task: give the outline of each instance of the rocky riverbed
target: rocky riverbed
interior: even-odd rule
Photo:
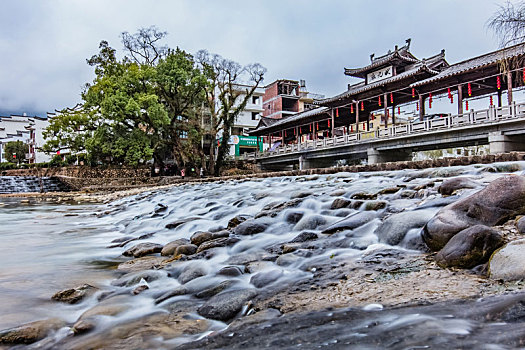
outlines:
[[[50,317],[0,330],[0,348],[23,346],[42,349],[129,348],[327,348],[422,347],[443,348],[452,341],[464,347],[517,348],[525,342],[523,327],[525,298],[522,294],[525,218],[525,162],[514,162],[427,169],[298,176],[222,181],[198,184],[185,184],[137,193],[94,208],[94,213],[81,214],[86,229],[104,227],[104,236],[89,241],[104,275],[50,294],[45,304]]]

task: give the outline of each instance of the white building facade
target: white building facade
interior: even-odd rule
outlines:
[[[21,141],[29,145],[29,152],[26,156],[26,160],[30,163],[35,163],[48,162],[51,158],[50,156],[39,150],[44,144],[43,131],[49,124],[48,118],[45,118],[36,116],[14,115],[8,116],[0,116],[0,162],[10,162],[14,160],[10,159],[6,159],[4,148],[7,143],[13,141]]]

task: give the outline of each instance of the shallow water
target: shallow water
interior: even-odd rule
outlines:
[[[363,253],[383,247],[374,232],[387,213],[413,212],[417,215],[432,216],[445,203],[435,189],[445,177],[468,175],[483,185],[508,172],[523,174],[524,163],[486,165],[376,173],[322,175],[219,182],[204,184],[189,184],[155,192],[148,192],[119,200],[107,205],[84,205],[22,204],[12,201],[0,206],[0,234],[2,245],[0,263],[0,330],[27,322],[57,316],[72,325],[85,310],[97,305],[103,293],[117,296],[119,304],[125,305],[126,311],[102,320],[102,326],[85,337],[103,336],[103,330],[156,312],[164,312],[176,300],[186,300],[200,305],[205,302],[190,295],[175,296],[157,305],[154,299],[182,285],[176,277],[189,268],[199,268],[204,275],[184,285],[198,291],[228,279],[233,281],[232,289],[253,288],[250,279],[258,272],[280,271],[279,277],[263,289],[285,286],[312,276],[312,268],[317,262],[335,258],[359,259]],[[215,249],[210,258],[175,263],[160,271],[149,284],[149,289],[138,295],[131,295],[129,286],[118,286],[112,281],[122,275],[114,270],[116,263],[130,260],[122,256],[124,250],[144,241],[164,244],[179,238],[190,238],[195,231],[217,231],[227,226],[230,219],[238,215],[255,216],[269,207],[292,200],[296,204],[278,212],[275,216],[256,219],[268,226],[262,233],[241,237],[239,242],[232,246]],[[321,234],[322,230],[344,218],[365,211],[366,203],[355,209],[330,209],[335,198],[349,199],[358,192],[375,193],[394,186],[401,189],[396,193],[379,194],[377,199],[387,201],[387,208],[372,212],[375,217],[354,230],[340,232],[329,236]],[[315,253],[301,252],[290,254],[294,259],[285,263],[276,261],[269,247],[287,242],[306,230],[320,235]],[[49,298],[57,291],[84,283],[91,284],[101,289],[98,293],[75,306],[52,302]],[[261,262],[253,271],[234,278],[215,275],[222,267],[241,264],[254,257]],[[122,247],[106,248],[114,240],[127,236],[136,237],[147,234],[152,236],[144,240],[133,241]],[[208,332],[225,328],[226,323],[210,322]],[[175,221],[192,219],[174,229],[167,229],[166,225]],[[303,218],[297,222],[289,220],[290,215],[299,213]],[[459,193],[463,197],[479,189],[466,189]],[[416,189],[431,181],[436,181],[437,185]],[[181,342],[176,339],[167,341],[168,347]],[[61,332],[56,338],[60,341],[69,333]],[[417,235],[418,228],[411,228],[411,235]],[[202,335],[183,338],[192,341]],[[401,194],[410,190],[412,197]],[[203,318],[195,313],[191,317]],[[407,244],[407,237],[400,245]]]

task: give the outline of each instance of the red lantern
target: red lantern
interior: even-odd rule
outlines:
[[[381,96],[379,96],[378,99],[378,106],[381,107]]]
[[[293,131],[294,129],[294,135],[296,135],[296,129],[294,127]]]
[[[351,125],[351,129],[350,132],[353,132],[353,125]]]
[[[450,99],[452,95],[451,94],[451,90],[452,89],[448,88],[448,98]]]
[[[319,130],[319,123],[317,123],[316,126],[316,130]]]
[[[472,94],[472,92],[471,83],[468,83],[467,87],[469,98]]]
[[[339,112],[337,107],[336,110],[336,117],[339,117]]]
[[[328,120],[328,128],[330,128],[330,120]]]
[[[429,101],[431,105],[432,102],[432,93],[430,93],[429,96]]]
[[[392,105],[394,103],[393,94],[392,92],[390,95],[390,101]]]
[[[312,124],[310,124],[310,132],[312,132]]]
[[[523,70],[523,81],[525,84],[525,67]]]
[[[365,124],[363,124],[363,131],[367,130],[366,129]]]
[[[498,90],[501,89],[501,80],[500,76],[497,76],[497,88]]]
[[[490,106],[493,106],[493,97],[491,94],[490,99]]]
[[[419,102],[416,102],[416,110],[419,111]]]
[[[365,102],[361,101],[361,111],[364,111],[364,103]]]
[[[468,112],[469,108],[469,103],[470,102],[466,101],[466,109]]]
[[[351,106],[351,114],[355,113],[354,112],[354,109],[353,104],[349,105]]]
[[[302,133],[302,127],[300,127],[299,132],[301,135]]]
[[[453,103],[454,99],[453,95],[451,95],[450,97],[451,105]]]
[[[416,97],[415,96],[415,88],[412,88],[412,98]]]
[[[287,137],[287,133],[286,129],[284,133],[285,137]]]
[[[398,107],[398,115],[400,115],[400,107]]]

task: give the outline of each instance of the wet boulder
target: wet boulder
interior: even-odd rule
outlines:
[[[146,242],[144,243],[140,243],[128,249],[122,253],[122,255],[127,256],[132,256],[136,258],[143,257],[143,256],[152,254],[159,253],[162,251],[163,247],[162,245],[154,243]]]
[[[233,237],[226,237],[214,239],[205,242],[200,245],[197,250],[197,253],[213,248],[230,246],[240,241],[241,240],[237,237],[231,236]]]
[[[415,211],[408,211],[394,214],[385,219],[376,229],[373,233],[377,235],[379,242],[391,245],[397,245],[403,240],[408,231],[414,228],[422,228],[433,216],[433,211],[421,210]]]
[[[199,264],[193,264],[192,262],[192,264],[185,267],[180,274],[177,279],[181,284],[185,284],[192,280],[193,280],[199,277],[205,276],[207,273],[205,269]]]
[[[377,217],[377,213],[372,211],[366,211],[362,212],[358,212],[352,215],[329,226],[322,231],[322,233],[329,234],[345,230],[352,230],[361,226],[371,221]]]
[[[294,230],[298,231],[303,230],[312,229],[316,229],[321,226],[327,225],[327,221],[325,217],[321,215],[308,215],[306,216],[305,216],[295,225]]]
[[[196,245],[192,244],[185,244],[187,245],[182,245],[177,247],[175,251],[175,256],[184,255],[192,255],[196,253],[198,248]]]
[[[304,212],[300,211],[289,211],[285,213],[284,218],[287,223],[291,224],[295,224],[299,222],[303,217],[304,216]]]
[[[448,267],[471,268],[488,261],[492,253],[498,248],[503,245],[503,239],[499,232],[489,227],[482,225],[475,225],[460,232],[451,238],[440,252],[436,255],[435,259],[439,266],[444,267]]]
[[[215,295],[220,293],[229,288],[237,282],[234,280],[225,280],[209,288],[207,288],[195,294],[195,297],[201,299],[205,298],[209,298]]]
[[[236,227],[243,222],[252,217],[248,215],[238,215],[228,221],[227,229],[232,229]]]
[[[252,235],[265,231],[266,229],[269,225],[269,223],[265,221],[255,220],[247,220],[239,225],[235,228],[234,233],[238,235]]]
[[[65,322],[56,318],[51,319],[42,320],[25,324],[20,326],[0,331],[0,344],[31,344],[46,337],[51,332],[57,330],[65,325]]]
[[[187,239],[183,238],[169,242],[162,248],[161,253],[162,256],[170,256],[174,255],[175,251],[179,246],[188,244],[191,242]]]
[[[427,223],[423,229],[422,235],[425,242],[429,248],[435,251],[442,249],[449,240],[457,233],[471,226],[479,224],[490,226],[501,224],[513,217],[525,213],[525,177],[521,176],[511,175],[499,178],[495,180],[484,189],[443,208]]]
[[[221,275],[226,276],[235,277],[239,276],[243,274],[243,272],[239,267],[235,266],[226,266],[222,268],[217,272],[217,275]]]
[[[283,271],[279,269],[275,269],[268,271],[260,272],[256,274],[251,277],[250,282],[253,285],[257,288],[261,288],[274,282],[283,276]]]
[[[191,243],[198,246],[203,243],[212,239],[213,239],[213,235],[211,232],[203,231],[197,231],[192,235],[190,239]]]
[[[192,217],[184,219],[174,221],[165,225],[165,228],[170,229],[174,229],[186,223],[200,219],[200,217]]]
[[[503,247],[495,252],[490,259],[489,264],[489,276],[494,279],[508,281],[525,279],[525,264],[523,263],[525,260],[525,239],[514,241],[507,244]]]
[[[479,187],[480,185],[479,183],[467,177],[457,177],[445,180],[438,188],[438,192],[443,195],[451,195],[459,189],[471,189]]]
[[[351,206],[352,202],[352,201],[345,198],[336,198],[332,203],[330,209],[336,209],[347,208]]]
[[[364,209],[368,211],[368,210],[375,211],[380,210],[386,208],[386,207],[388,203],[385,201],[379,201],[375,200],[377,201],[369,201],[365,202],[365,206]]]
[[[144,256],[144,257],[133,259],[125,262],[118,265],[117,270],[120,272],[131,272],[140,271],[144,270],[157,268],[161,266],[165,259],[166,258],[154,256]]]
[[[519,219],[518,219],[516,223],[516,227],[519,233],[521,234],[525,234],[525,216],[524,216]]]
[[[97,288],[88,284],[83,284],[83,285],[73,288],[60,291],[54,294],[51,298],[53,300],[66,303],[73,304],[77,303],[82,300],[87,296],[92,295],[97,289]]]
[[[227,321],[235,317],[247,302],[257,295],[256,289],[241,289],[239,290],[227,291],[214,296],[198,309],[198,313],[202,316],[208,318],[223,321]]]
[[[315,233],[313,232],[306,231],[301,233],[300,234],[290,241],[290,243],[300,243],[312,240],[314,240],[318,239],[319,236]]]
[[[115,286],[126,287],[130,287],[135,285],[139,283],[143,280],[147,282],[151,282],[166,276],[166,271],[149,270],[141,271],[137,272],[129,273],[111,282],[111,285]]]

